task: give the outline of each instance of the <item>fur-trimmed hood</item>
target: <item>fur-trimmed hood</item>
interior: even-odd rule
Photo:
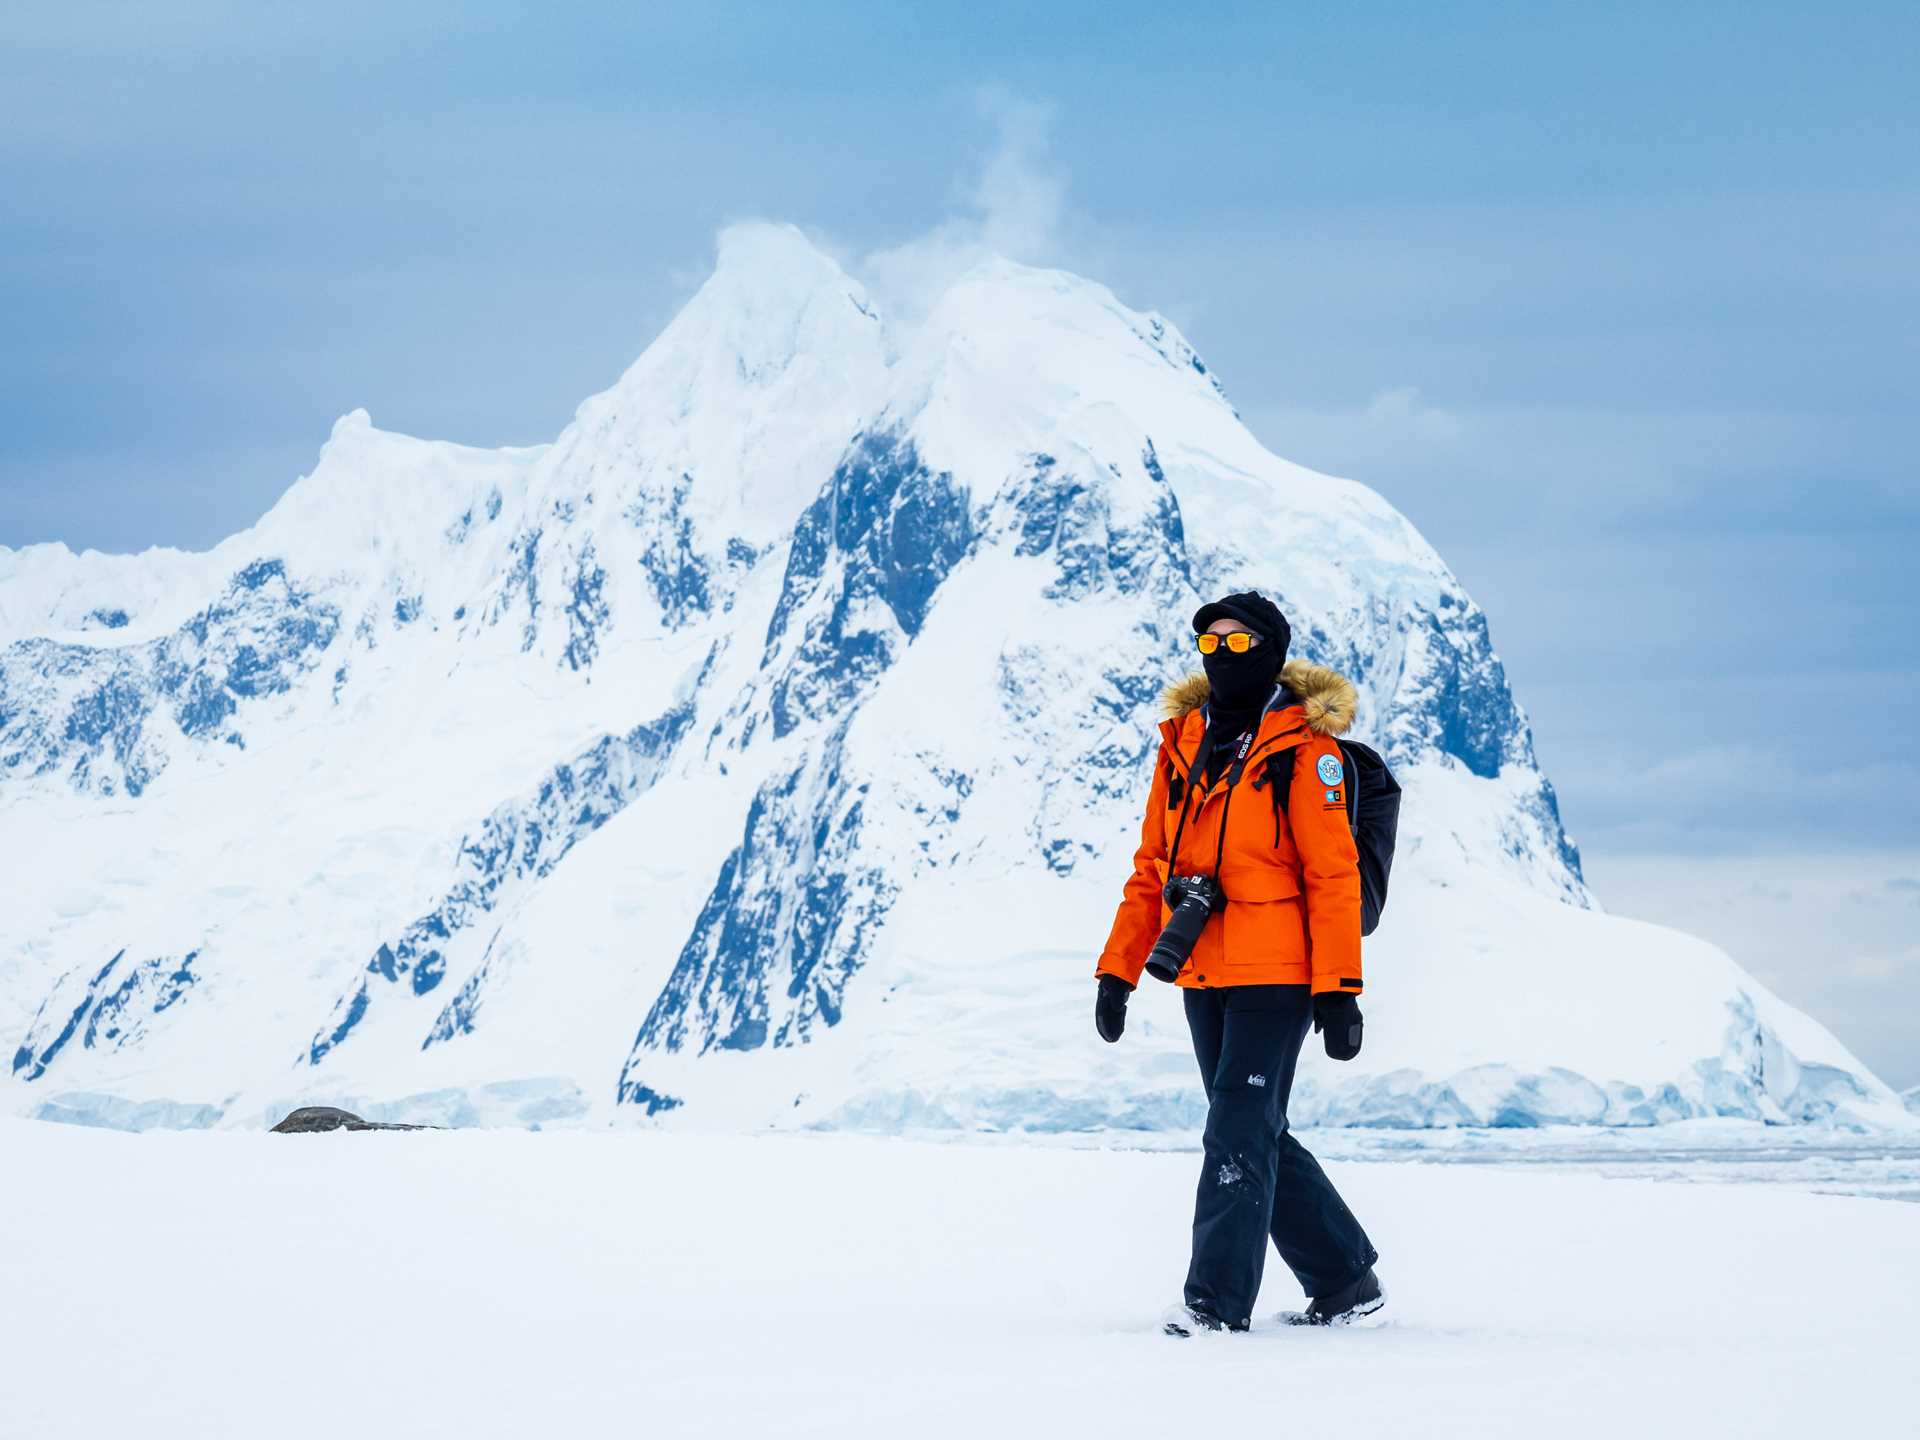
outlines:
[[[1335,670],[1296,658],[1285,662],[1280,677],[1284,690],[1276,705],[1300,704],[1307,726],[1317,733],[1338,737],[1350,728],[1355,717],[1358,696],[1352,684]],[[1169,719],[1177,720],[1204,704],[1209,699],[1210,687],[1205,672],[1194,672],[1165,689],[1162,706]]]

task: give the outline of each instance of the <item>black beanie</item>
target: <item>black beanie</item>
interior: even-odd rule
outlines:
[[[1201,607],[1192,618],[1195,634],[1204,632],[1218,620],[1228,618],[1237,620],[1260,635],[1277,655],[1276,668],[1285,661],[1291,638],[1291,626],[1276,605],[1257,592],[1250,591],[1231,594]]]

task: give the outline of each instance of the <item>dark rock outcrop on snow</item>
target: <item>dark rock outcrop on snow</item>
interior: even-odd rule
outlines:
[[[397,1123],[368,1121],[345,1110],[327,1106],[310,1106],[296,1109],[271,1128],[271,1133],[318,1133],[342,1129],[351,1131],[436,1129],[442,1127]]]

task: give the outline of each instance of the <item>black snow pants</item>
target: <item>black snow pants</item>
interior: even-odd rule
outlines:
[[[1308,985],[1261,985],[1183,990],[1185,1010],[1209,1105],[1202,1172],[1196,1201],[1191,1265],[1185,1287],[1186,1303],[1236,1327],[1249,1320],[1259,1290],[1268,1236],[1308,1296],[1326,1295],[1353,1281],[1378,1258],[1367,1236],[1313,1156],[1288,1131],[1286,1109],[1300,1051],[1311,1024],[1311,997]]]

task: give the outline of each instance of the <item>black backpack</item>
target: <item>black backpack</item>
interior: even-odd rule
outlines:
[[[1364,937],[1375,931],[1386,901],[1402,793],[1383,758],[1368,745],[1341,739],[1337,743],[1345,766],[1345,796],[1348,821],[1358,852],[1362,897],[1361,932]],[[1257,789],[1263,778],[1273,789],[1277,845],[1279,817],[1288,808],[1296,747],[1291,747],[1268,759],[1265,775],[1254,780]]]

